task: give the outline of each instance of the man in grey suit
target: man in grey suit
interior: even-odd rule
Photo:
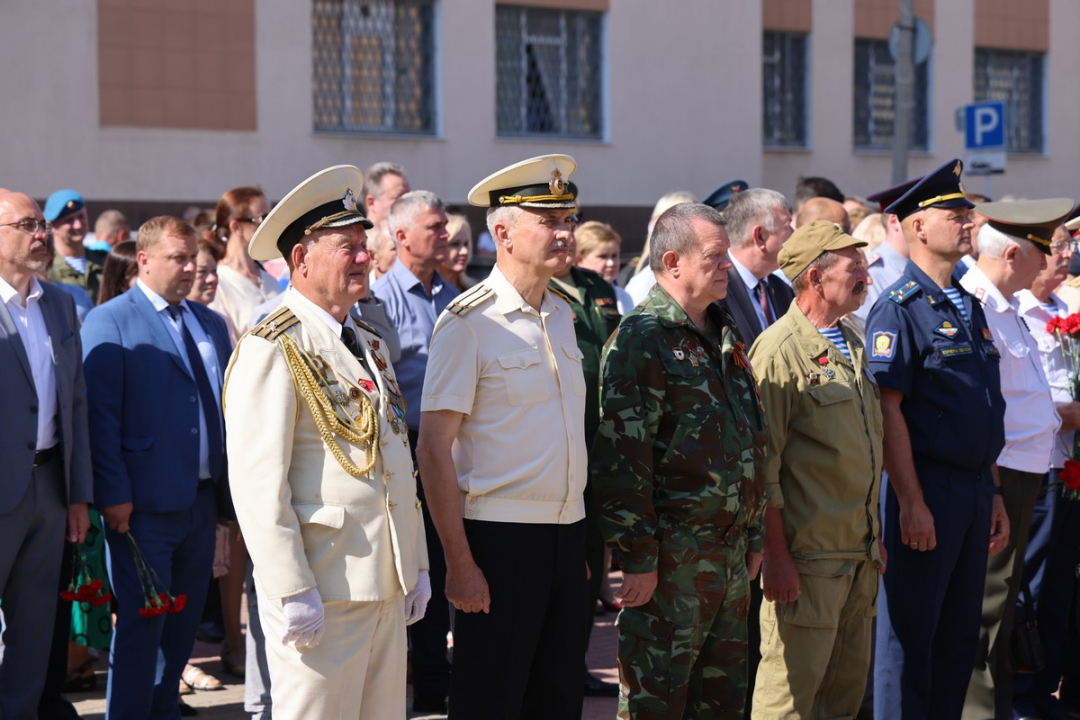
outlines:
[[[50,648],[65,531],[70,542],[83,541],[89,524],[88,504],[93,498],[82,353],[74,304],[70,295],[49,283],[38,282],[35,274],[47,269],[49,232],[40,207],[26,194],[0,191],[0,369],[0,399],[4,410],[0,420],[0,456],[4,464],[4,480],[0,485],[0,594],[4,628],[0,650],[0,717],[10,720],[36,718]]]

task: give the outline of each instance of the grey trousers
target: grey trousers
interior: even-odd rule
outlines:
[[[245,684],[244,710],[252,715],[253,720],[272,720],[271,684],[266,655],[265,639],[258,611],[258,604],[253,577],[253,567],[249,558],[246,571],[245,591],[248,603],[248,622],[246,638]]]
[[[0,718],[7,720],[37,720],[39,701],[44,685],[57,606],[60,568],[66,530],[66,511],[63,486],[62,453],[56,452],[52,459],[32,470],[32,478],[23,497],[11,512],[0,516],[0,610],[4,628],[0,645]]]

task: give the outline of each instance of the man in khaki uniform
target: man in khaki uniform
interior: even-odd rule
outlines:
[[[422,617],[430,595],[425,538],[405,427],[396,421],[405,404],[379,334],[348,313],[366,289],[369,260],[364,229],[372,226],[355,204],[364,178],[357,168],[339,165],[312,176],[286,196],[262,223],[248,246],[253,259],[264,261],[284,255],[290,267],[292,283],[280,307],[241,339],[230,362],[224,395],[231,487],[238,517],[252,560],[271,678],[274,715],[285,718],[405,718],[406,625]]]
[[[770,427],[766,469],[766,524],[761,623],[762,655],[753,702],[754,718],[855,718],[866,686],[871,650],[871,630],[880,575],[886,565],[881,546],[878,503],[882,462],[882,419],[877,389],[858,333],[841,318],[859,307],[866,297],[867,271],[859,242],[831,222],[817,221],[796,230],[779,254],[780,266],[792,283],[796,298],[785,316],[761,334],[749,353]]]
[[[568,180],[577,165],[569,155],[550,155],[523,161],[489,176],[468,194],[472,204],[489,207],[488,228],[499,249],[491,277],[459,296],[440,316],[432,337],[423,390],[421,422],[417,456],[426,497],[445,552],[447,566],[446,597],[457,610],[449,708],[450,718],[533,718],[578,720],[583,704],[582,665],[586,611],[585,523],[583,494],[587,471],[585,424],[586,387],[571,307],[547,288],[550,278],[573,262],[572,228],[576,189]]]

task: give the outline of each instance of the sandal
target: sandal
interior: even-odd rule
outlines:
[[[211,691],[223,689],[223,685],[220,680],[206,673],[198,667],[187,663],[182,674],[182,681],[194,689]]]
[[[242,643],[234,647],[222,642],[220,657],[222,665],[226,672],[236,677],[241,679],[245,677],[245,659],[243,658],[238,662],[231,656],[236,652],[245,648]]]
[[[94,663],[93,659],[86,661],[73,670],[68,671],[65,680],[63,688],[63,693],[74,693],[95,690],[97,685],[96,674],[93,667]]]
[[[183,695],[194,694],[194,689],[181,678],[179,681],[178,694]]]

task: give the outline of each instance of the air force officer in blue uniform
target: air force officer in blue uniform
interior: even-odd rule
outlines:
[[[194,279],[197,250],[194,228],[177,218],[156,217],[140,227],[137,247],[138,279],[136,286],[90,313],[83,328],[84,363],[89,400],[95,500],[105,520],[112,586],[119,605],[107,699],[109,720],[178,718],[178,683],[193,646],[210,579],[214,549],[216,514],[214,485],[223,475],[223,422],[220,404],[222,374],[231,352],[225,321],[204,306],[185,301]],[[137,615],[145,600],[128,540],[123,535],[130,531],[165,587],[157,590],[189,598],[184,611],[148,618]],[[158,667],[159,647],[164,658],[164,669]]]
[[[911,256],[901,278],[884,290],[869,314],[866,333],[870,367],[880,387],[884,429],[884,464],[888,474],[888,490],[884,495],[884,541],[889,560],[879,610],[875,667],[875,717],[904,719],[960,718],[978,641],[983,590],[988,554],[1000,552],[1008,541],[1008,522],[1000,495],[996,494],[996,460],[1004,444],[1004,400],[1000,391],[999,358],[979,302],[951,280],[952,268],[971,247],[971,207],[959,182],[963,164],[955,159],[925,177],[886,209],[900,218]]]

